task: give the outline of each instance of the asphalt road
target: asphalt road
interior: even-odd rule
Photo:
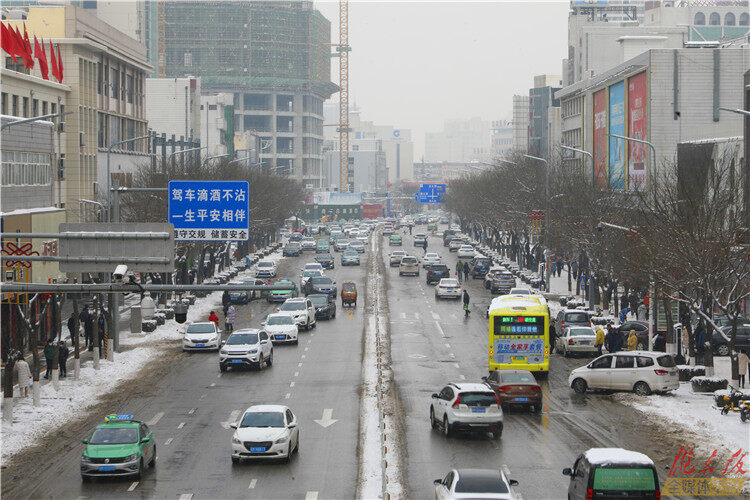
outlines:
[[[156,437],[158,458],[155,470],[148,470],[140,481],[123,478],[82,483],[79,470],[83,434],[55,450],[55,455],[11,482],[4,481],[2,492],[10,498],[183,498],[278,498],[353,498],[356,486],[361,342],[364,300],[355,308],[340,308],[340,298],[337,303],[337,317],[330,321],[319,321],[316,329],[300,333],[299,345],[274,346],[274,366],[260,371],[219,372],[217,353],[182,353],[179,347],[169,347],[174,352],[164,361],[171,366],[154,385],[132,395],[114,398],[113,413],[132,413],[149,423]],[[230,459],[230,442],[233,430],[226,425],[253,404],[286,404],[295,412],[300,423],[300,451],[289,464],[268,462],[233,465]],[[262,299],[237,307],[235,328],[257,327],[274,306]],[[341,267],[336,253],[336,270],[326,272],[340,284],[347,279],[357,282],[359,292],[364,294],[366,254],[360,267]],[[300,268],[315,256],[307,251],[302,257],[281,260],[279,275],[299,280]],[[317,422],[329,408],[336,422],[325,428]],[[13,477],[17,471],[4,470],[4,478]]]
[[[614,401],[611,396],[600,394],[577,395],[567,387],[567,378],[571,369],[585,364],[588,360],[580,358],[567,359],[553,353],[549,378],[542,382],[545,409],[540,415],[521,410],[506,410],[504,431],[501,440],[495,441],[488,435],[445,438],[440,432],[431,430],[429,420],[430,394],[438,392],[449,382],[481,382],[481,377],[487,375],[488,323],[485,313],[492,297],[481,279],[469,279],[467,289],[471,298],[471,315],[465,320],[461,301],[448,299],[435,300],[433,285],[426,285],[424,270],[416,277],[398,275],[398,268],[386,268],[390,314],[392,366],[404,409],[408,460],[408,486],[412,498],[425,498],[433,494],[432,480],[444,477],[450,469],[461,467],[493,468],[508,467],[510,477],[519,481],[518,492],[525,498],[565,498],[569,479],[561,474],[562,469],[571,466],[578,454],[592,447],[621,447],[646,453],[664,470],[682,445],[649,426],[637,412]],[[438,253],[453,271],[458,258],[437,237],[429,237],[428,251]],[[406,232],[403,250],[421,257],[424,250],[413,247],[413,240]],[[395,248],[383,244],[383,258]]]

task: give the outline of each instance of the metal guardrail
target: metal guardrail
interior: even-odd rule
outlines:
[[[0,292],[7,293],[78,293],[82,294],[95,293],[130,293],[151,292],[180,292],[203,291],[274,291],[295,290],[295,285],[268,285],[220,284],[175,285],[171,284],[146,284],[142,285],[130,283],[74,284],[14,283],[0,282]]]

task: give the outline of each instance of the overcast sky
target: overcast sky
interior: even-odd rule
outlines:
[[[569,4],[568,0],[542,2],[518,1],[469,2],[465,1],[372,1],[350,0],[350,107],[356,101],[364,119],[399,128],[410,128],[415,142],[415,162],[423,155],[424,133],[441,130],[444,120],[478,117],[488,120],[511,118],[513,93],[528,94],[535,74],[560,74],[562,61],[567,52],[567,15]],[[316,0],[316,7],[332,22],[332,42],[338,42],[338,1]],[[338,59],[332,59],[332,81],[338,84]],[[331,100],[338,101],[337,93]]]

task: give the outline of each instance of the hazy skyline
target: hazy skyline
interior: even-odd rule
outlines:
[[[424,133],[441,130],[444,121],[477,117],[490,121],[511,118],[513,94],[528,94],[535,74],[561,74],[562,60],[567,55],[567,27],[568,1],[527,2],[509,1],[482,2],[392,1],[375,2],[351,0],[349,10],[350,76],[350,106],[356,102],[364,119],[410,129],[415,143],[415,161],[419,160],[424,151]],[[315,1],[316,6],[332,23],[332,43],[338,42],[338,1]],[[338,83],[338,58],[332,60],[332,81]],[[338,101],[337,93],[330,100]]]

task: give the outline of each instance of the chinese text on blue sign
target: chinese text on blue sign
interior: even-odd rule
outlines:
[[[415,195],[415,201],[422,203],[438,203],[442,202],[442,196],[446,190],[446,185],[441,183],[423,183],[420,186],[420,190]]]
[[[225,240],[244,241],[249,239],[249,183],[245,181],[169,181],[169,222],[174,225],[175,240],[199,241],[204,240]]]

